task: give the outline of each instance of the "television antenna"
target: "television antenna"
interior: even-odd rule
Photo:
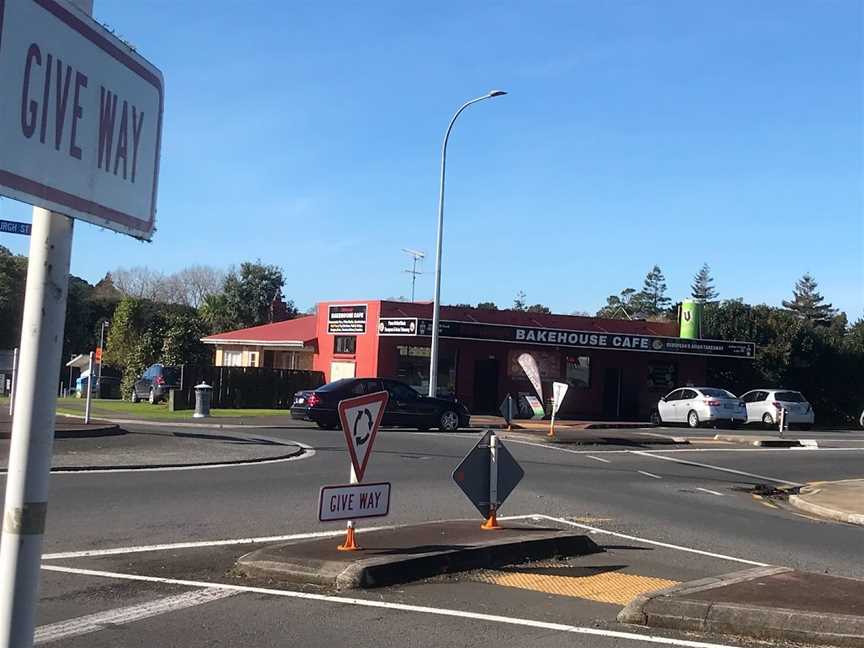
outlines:
[[[425,253],[420,251],[404,248],[401,250],[412,257],[412,268],[403,270],[402,272],[407,273],[411,275],[411,301],[415,302],[415,291],[416,279],[418,275],[423,274],[423,272],[417,270],[418,261],[422,262],[425,257]]]

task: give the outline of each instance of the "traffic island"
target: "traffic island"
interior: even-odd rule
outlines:
[[[852,648],[864,645],[864,580],[798,571],[783,567],[765,567],[746,570],[690,582],[638,596],[619,613],[618,620],[623,623],[691,632],[724,634],[770,641],[785,641]]]
[[[814,515],[833,520],[850,524],[864,525],[864,479],[852,479],[843,481],[823,482],[815,482],[802,487],[797,494],[789,496],[789,503],[793,506]]]
[[[246,576],[290,583],[312,584],[341,590],[379,587],[419,580],[448,573],[485,568],[495,568],[528,561],[592,554],[603,550],[587,536],[557,529],[513,523],[505,523],[500,530],[483,530],[478,520],[457,520],[391,527],[357,532],[358,551],[338,551],[339,537],[275,544],[244,555],[237,562],[236,571]]]

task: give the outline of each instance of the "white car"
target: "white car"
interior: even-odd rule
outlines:
[[[733,424],[744,423],[747,417],[747,412],[744,403],[733,394],[723,389],[704,387],[688,387],[674,390],[658,402],[657,409],[652,415],[652,422],[656,424],[671,423],[686,423],[692,428],[698,427],[702,424],[723,421]]]
[[[787,423],[791,425],[813,426],[815,414],[811,405],[801,393],[797,391],[784,389],[757,389],[745,393],[740,399],[746,403],[747,423],[760,423],[767,427],[778,427],[781,409],[787,409]]]

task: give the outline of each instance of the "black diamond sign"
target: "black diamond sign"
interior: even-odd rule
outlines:
[[[490,481],[490,440],[493,432],[488,431],[466,456],[453,473],[453,479],[485,519],[490,515],[489,491]],[[497,444],[497,491],[499,508],[523,477],[524,471],[498,437]]]

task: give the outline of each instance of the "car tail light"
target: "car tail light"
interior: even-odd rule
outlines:
[[[159,375],[155,377],[154,383],[157,385],[163,385],[165,384],[165,380],[163,376]]]
[[[718,400],[706,400],[703,402],[707,405],[712,406],[720,406],[721,402]]]
[[[308,396],[306,403],[308,407],[315,407],[321,400],[319,396],[313,393]]]

